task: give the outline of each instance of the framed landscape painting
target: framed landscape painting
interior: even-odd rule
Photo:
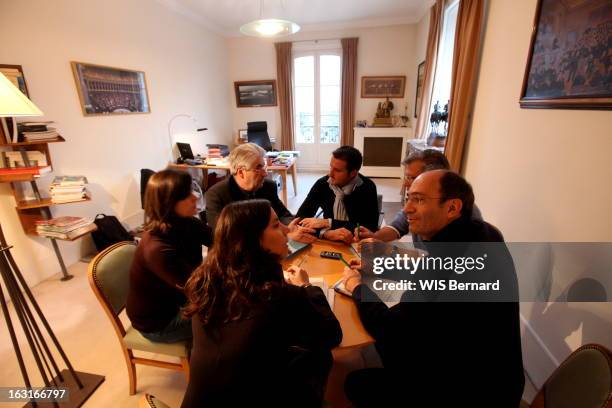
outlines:
[[[387,97],[392,98],[403,98],[405,89],[406,77],[404,76],[363,76],[361,83],[361,98],[383,98]]]
[[[588,0],[576,1],[538,0],[529,53],[521,92],[520,105],[523,108],[612,109],[612,2],[608,0]]]
[[[78,62],[71,62],[73,72],[82,110],[85,116],[134,114],[139,113],[150,113],[150,108],[144,72]]]
[[[276,80],[258,80],[256,81],[238,81],[234,83],[235,92],[237,107],[256,107],[275,106],[277,105],[276,92]]]

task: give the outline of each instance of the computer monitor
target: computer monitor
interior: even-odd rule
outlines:
[[[194,159],[194,156],[191,147],[189,143],[185,143],[177,142],[176,144],[179,151],[180,156],[182,160],[190,159]]]

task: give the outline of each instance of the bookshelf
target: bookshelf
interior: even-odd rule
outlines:
[[[29,235],[40,236],[36,231],[36,221],[48,219],[52,219],[51,207],[54,206],[87,201],[92,199],[88,196],[82,199],[71,201],[58,203],[52,202],[51,198],[42,197],[36,183],[38,176],[31,174],[2,174],[0,169],[0,183],[10,183],[12,191],[16,201],[16,211],[20,220],[24,232]],[[8,148],[14,151],[19,151],[26,166],[29,166],[28,151],[41,151],[45,156],[47,161],[47,165],[52,167],[52,163],[49,148],[49,143],[66,142],[63,137],[59,136],[55,139],[13,143],[0,143],[0,148]],[[43,237],[50,240],[51,242],[63,275],[61,280],[67,280],[73,278],[68,273],[56,240],[61,238],[57,238]],[[34,194],[35,198],[26,198],[23,183],[28,183]],[[74,241],[92,232],[88,231],[65,241]]]

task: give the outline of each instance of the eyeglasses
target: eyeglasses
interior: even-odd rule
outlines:
[[[246,171],[260,172],[267,173],[267,164],[259,164],[253,168],[249,169],[247,169],[245,168]]]
[[[444,197],[429,197],[422,195],[412,193],[414,194],[407,194],[406,197],[406,204],[411,203],[409,204],[418,205],[422,205],[424,204],[426,200],[433,199],[441,199]]]

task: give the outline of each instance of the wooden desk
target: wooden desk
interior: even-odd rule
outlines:
[[[267,169],[271,172],[277,172],[281,175],[282,183],[282,196],[281,198],[286,207],[288,204],[287,181],[287,173],[291,170],[292,179],[293,183],[294,195],[297,195],[297,161],[294,157],[287,165],[268,165]],[[201,170],[203,177],[203,187],[205,191],[208,187],[207,183],[208,179],[208,169],[217,170],[224,170],[229,174],[230,167],[228,161],[217,165],[210,165],[206,164],[200,165],[194,165],[170,163],[167,167],[177,169],[183,169],[183,170],[192,168]]]
[[[328,378],[325,399],[332,408],[348,407],[350,403],[344,393],[344,383],[348,373],[357,369],[365,368],[364,359],[361,353],[361,348],[374,342],[373,338],[367,333],[360,320],[357,309],[353,301],[345,295],[335,293],[333,311],[340,324],[343,334],[342,343],[332,351],[334,362]],[[306,249],[287,260],[283,261],[283,267],[286,268],[293,264],[297,265],[303,260],[300,266],[308,272],[310,277],[322,277],[330,287],[341,278],[344,266],[341,261],[323,258],[319,255],[322,250],[340,252],[347,261],[356,256],[348,246],[343,244],[324,240],[319,240]]]

